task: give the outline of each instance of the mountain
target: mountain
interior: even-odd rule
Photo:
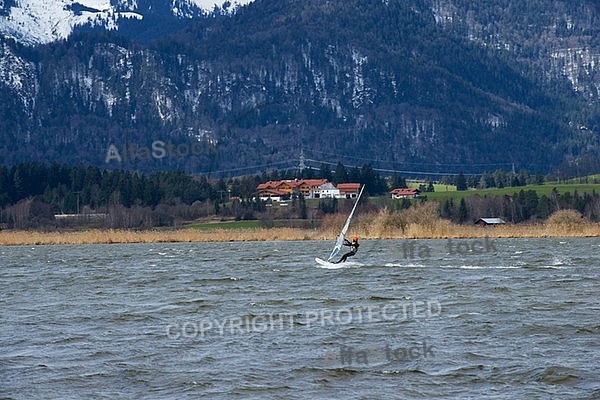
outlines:
[[[149,39],[181,28],[193,20],[204,17],[212,12],[225,12],[235,10],[239,5],[247,3],[252,0],[229,2],[222,2],[219,7],[216,0],[176,0],[172,1],[156,0],[133,1],[129,0],[82,0],[78,1],[66,0],[1,0],[0,5],[0,34],[26,44],[33,45],[52,42],[58,40],[65,39],[76,30],[84,28],[97,28],[106,30],[137,31],[135,37]]]
[[[176,29],[154,27],[154,40],[140,39],[149,26],[119,23],[107,31],[86,25],[61,41],[26,46],[6,37],[0,41],[0,112],[1,158],[6,165],[29,160],[60,161],[146,171],[179,168],[189,171],[236,175],[275,167],[296,168],[301,152],[307,165],[343,162],[347,165],[369,164],[382,169],[404,171],[408,174],[459,172],[469,174],[516,167],[544,173],[560,168],[567,173],[598,169],[598,136],[600,132],[598,10],[593,1],[580,1],[576,7],[565,1],[534,1],[518,6],[503,0],[472,2],[453,0],[327,0],[256,0],[232,13],[218,12],[195,17]],[[174,146],[168,157],[124,157],[130,147],[151,149],[156,141]],[[196,157],[183,151],[198,139],[203,145]],[[122,161],[110,156],[109,149],[118,149]]]
[[[594,101],[600,100],[600,1],[555,2],[537,1],[522,3],[492,0],[485,0],[475,3],[459,0],[438,1],[433,0],[431,6],[437,22],[479,45],[505,51],[527,65],[532,72],[555,78],[563,76],[567,78],[575,91]]]

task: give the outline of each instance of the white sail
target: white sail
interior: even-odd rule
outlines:
[[[344,241],[345,235],[348,229],[355,210],[358,203],[363,192],[365,186],[363,185],[360,191],[356,201],[350,213],[342,230],[340,234],[337,238],[336,243],[327,261],[331,261],[340,251]]]

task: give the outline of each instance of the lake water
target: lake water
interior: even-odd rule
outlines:
[[[569,398],[600,399],[600,242],[599,238],[551,239],[435,240],[363,241],[359,253],[341,269],[321,269],[313,257],[327,257],[332,242],[253,242],[0,247],[0,398],[30,399],[133,398],[299,399],[316,398],[370,399],[374,398],[461,399]]]

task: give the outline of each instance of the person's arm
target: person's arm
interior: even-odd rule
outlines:
[[[351,242],[346,239],[344,239],[344,241],[343,245],[347,246],[351,246],[352,244]]]

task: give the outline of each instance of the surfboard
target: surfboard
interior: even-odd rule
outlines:
[[[342,263],[338,264],[330,262],[327,261],[317,257],[316,259],[315,257],[315,261],[319,264],[324,268],[331,269],[336,269],[343,268],[344,266]]]

